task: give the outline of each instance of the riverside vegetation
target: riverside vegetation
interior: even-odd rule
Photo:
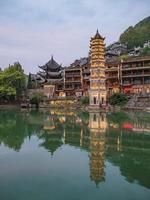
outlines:
[[[0,103],[15,102],[20,100],[24,94],[26,89],[26,75],[25,75],[21,65],[21,64],[17,62],[12,65],[11,65],[0,72]]]

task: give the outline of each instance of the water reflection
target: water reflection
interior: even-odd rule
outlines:
[[[119,167],[121,174],[125,177],[128,182],[136,182],[145,187],[150,188],[150,122],[149,124],[150,116],[143,113],[114,113],[110,114],[102,113],[77,113],[70,111],[71,112],[50,111],[40,112],[34,111],[30,112],[10,111],[4,110],[0,112],[0,144],[19,152],[26,138],[31,138],[34,134],[40,141],[39,146],[49,151],[52,156],[55,156],[55,152],[64,145],[68,145],[88,152],[89,156],[89,178],[97,184],[105,181],[106,174],[105,167],[105,160]]]
[[[90,155],[90,176],[91,180],[95,182],[97,186],[100,183],[98,182],[104,181],[105,177],[104,172],[104,168],[105,152],[106,136],[107,122],[106,113],[100,113],[102,114],[96,113],[90,113],[89,120],[90,138],[90,143],[89,147]]]

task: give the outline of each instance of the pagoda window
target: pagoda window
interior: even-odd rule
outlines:
[[[93,101],[95,105],[97,102],[97,98],[95,97],[93,97]],[[93,120],[96,121],[96,119]],[[96,116],[95,114],[94,116]]]

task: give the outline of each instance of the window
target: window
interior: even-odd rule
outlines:
[[[96,97],[94,97],[93,100],[94,104],[96,104]]]
[[[97,121],[97,117],[95,113],[94,115],[93,117],[93,121],[97,122],[95,121]]]

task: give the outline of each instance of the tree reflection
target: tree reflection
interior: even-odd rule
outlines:
[[[1,110],[0,113],[0,123],[1,121],[0,128],[0,143],[3,144],[8,147],[14,149],[12,150],[19,151],[21,148],[22,144],[23,144],[26,137],[30,137],[31,135],[35,134],[36,130],[38,129],[40,125],[39,124],[35,126],[35,124],[33,124],[31,119],[34,118],[35,120],[35,116],[37,116],[40,114],[35,115],[35,113],[21,112],[18,110]]]
[[[150,188],[150,124],[149,122],[150,116],[144,116],[138,113],[114,113],[110,114],[102,113],[90,113],[86,112],[78,113],[74,112],[46,111],[41,112],[35,111],[27,112],[25,111],[21,112],[17,110],[0,110],[0,143],[16,151],[20,150],[26,138],[30,138],[33,134],[40,140],[39,145],[44,148],[54,156],[56,151],[63,145],[67,145],[87,151],[89,154],[89,163],[90,179],[96,183],[96,185],[105,180],[105,160],[107,160],[114,165],[119,167],[121,174],[125,177],[128,182],[137,182],[145,187]]]
[[[124,119],[119,121],[118,118],[117,113],[115,113],[112,118],[112,116],[109,117],[109,130],[108,128],[106,133],[107,143],[107,148],[108,146],[106,153],[107,155],[107,159],[112,163],[119,167],[122,175],[126,178],[127,181],[133,183],[133,182],[137,182],[145,187],[150,188],[150,132],[150,128],[149,130],[150,125],[149,122],[148,117],[146,118],[142,115],[140,116],[136,114],[138,113],[129,113]],[[124,126],[124,124],[130,124],[130,126]]]
[[[26,123],[24,123],[24,118],[25,116],[21,113],[17,111],[1,111],[0,114],[0,119],[1,123],[0,128],[0,143],[2,143],[6,146],[15,150],[18,151],[20,150],[21,146],[23,143],[25,138],[28,134],[27,127],[26,128]]]

